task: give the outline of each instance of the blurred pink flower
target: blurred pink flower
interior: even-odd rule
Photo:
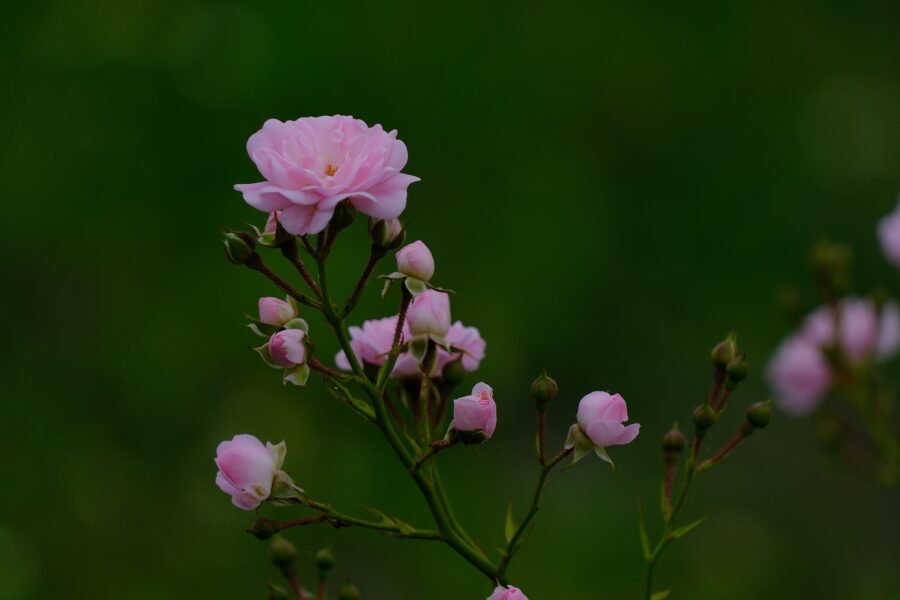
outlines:
[[[498,586],[487,600],[529,600],[522,591],[514,587],[506,587]]]
[[[900,203],[894,211],[881,219],[877,226],[877,235],[884,254],[889,261],[895,266],[900,268]]]
[[[428,247],[422,241],[416,241],[405,246],[396,253],[397,267],[398,271],[403,274],[423,281],[429,281],[433,275],[435,270],[435,266],[433,256]]]
[[[298,329],[288,329],[277,332],[271,337],[269,343],[269,353],[273,362],[279,366],[286,368],[290,368],[305,363],[306,357],[306,348],[304,343],[305,331]]]
[[[832,383],[832,371],[822,352],[821,348],[800,336],[795,336],[783,341],[767,365],[767,378],[774,391],[777,402],[786,412],[800,416],[808,414],[815,410],[829,390]]]
[[[253,510],[270,497],[274,478],[282,465],[286,450],[283,442],[277,445],[268,443],[264,446],[256,437],[246,434],[238,434],[230,441],[223,441],[217,447],[215,463],[219,469],[216,476],[216,484],[223,491],[231,496],[234,505],[245,510]]]
[[[495,430],[497,422],[497,409],[494,401],[492,388],[483,382],[475,384],[471,394],[454,400],[453,421],[450,426],[460,432],[482,432],[487,439],[491,438]]]
[[[640,429],[640,425],[635,423],[624,427],[623,423],[628,420],[627,407],[624,399],[618,394],[612,395],[606,392],[596,391],[585,395],[580,401],[577,413],[577,421],[580,428],[596,446],[603,447],[628,444],[636,438]]]
[[[448,333],[451,321],[449,295],[435,290],[427,290],[412,300],[407,315],[407,323],[411,336],[431,334],[439,336],[444,336]]]
[[[839,303],[840,330],[837,342],[847,359],[854,363],[872,357],[883,360],[893,356],[900,345],[900,309],[893,301],[882,306],[880,311],[871,300],[855,297],[847,297]],[[835,318],[831,308],[822,306],[812,313],[805,319],[799,331],[799,336],[813,346],[822,349],[835,344]]]
[[[363,121],[347,116],[321,116],[283,122],[273,119],[266,121],[262,129],[251,136],[247,144],[248,153],[264,178],[263,182],[234,185],[248,204],[264,212],[280,211],[279,220],[286,231],[298,235],[313,234],[322,231],[331,218],[338,203],[347,198],[363,214],[382,219],[398,217],[405,208],[408,185],[420,179],[401,172],[407,161],[407,148],[396,136],[396,131],[385,132],[380,125],[370,127]]]
[[[289,321],[298,316],[293,306],[290,302],[273,297],[263,297],[258,300],[259,319],[262,323],[274,326],[281,327]]]

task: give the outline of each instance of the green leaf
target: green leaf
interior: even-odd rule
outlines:
[[[649,561],[651,557],[650,543],[645,521],[644,514],[640,502],[638,502],[638,515],[640,539],[643,553],[645,560]]]
[[[650,600],[665,600],[670,597],[671,590],[665,590],[653,593]]]
[[[687,525],[677,528],[670,533],[669,538],[672,540],[677,540],[685,536],[696,528],[705,521],[707,517],[705,516]]]
[[[513,515],[513,499],[510,495],[507,504],[505,523],[505,538],[508,545],[517,531],[518,526]]]

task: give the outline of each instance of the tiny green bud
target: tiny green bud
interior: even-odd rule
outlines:
[[[370,218],[368,228],[373,245],[384,250],[390,250],[395,249],[401,246],[405,240],[406,235],[405,230],[398,219],[378,219]]]
[[[341,586],[338,592],[337,600],[360,600],[361,596],[357,588],[349,580]]]
[[[348,201],[346,200],[339,203],[336,207],[329,225],[334,231],[339,231],[351,225],[355,218],[356,214],[356,208]]]
[[[715,411],[710,405],[705,403],[696,407],[692,416],[694,425],[698,433],[702,435],[716,422],[717,418]]]
[[[329,546],[325,548],[321,549],[315,554],[315,562],[320,575],[323,576],[330,572],[334,568],[335,557]]]
[[[682,452],[686,444],[686,439],[683,433],[676,426],[670,430],[663,436],[661,444],[663,450],[667,452],[671,452],[676,454]]]
[[[242,264],[246,262],[255,254],[255,243],[251,236],[243,232],[227,232],[224,236],[223,244],[224,242],[226,256],[231,263],[236,264]]]
[[[740,382],[747,378],[749,369],[745,353],[739,353],[733,360],[728,363],[726,371],[727,372],[729,387],[733,389]]]
[[[293,543],[281,536],[273,537],[269,550],[270,560],[276,567],[285,568],[291,566],[295,559],[297,552]]]
[[[536,403],[537,410],[540,412],[546,411],[550,402],[558,395],[558,386],[555,380],[548,376],[545,369],[533,382],[531,386],[531,394]]]
[[[290,600],[291,597],[288,591],[284,588],[280,586],[274,585],[270,585],[269,588],[268,600]]]
[[[737,352],[736,337],[734,333],[729,333],[726,338],[714,346],[710,355],[711,361],[716,368],[723,369],[733,360]]]
[[[265,517],[260,517],[253,522],[247,532],[253,535],[260,540],[267,540],[280,531],[280,530],[273,521]]]
[[[449,386],[454,387],[461,384],[467,374],[462,362],[462,357],[461,357],[446,364],[443,369],[442,374],[442,381]]]
[[[747,419],[753,427],[761,429],[766,427],[770,422],[773,410],[771,400],[769,401],[753,403],[748,409],[747,414]]]

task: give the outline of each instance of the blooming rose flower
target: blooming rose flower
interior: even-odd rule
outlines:
[[[279,366],[286,368],[290,368],[305,363],[306,353],[306,348],[304,343],[305,331],[298,329],[287,329],[276,333],[269,339],[269,353],[273,362]]]
[[[408,185],[420,179],[401,172],[407,161],[407,148],[396,136],[396,131],[385,132],[380,125],[370,127],[363,121],[346,116],[322,116],[283,122],[273,119],[266,121],[262,129],[250,137],[247,144],[248,153],[265,180],[257,183],[235,185],[248,204],[264,212],[280,211],[279,220],[286,231],[298,235],[313,234],[322,231],[331,218],[338,203],[347,198],[361,213],[381,219],[397,218],[405,208]]]
[[[793,336],[782,343],[767,366],[767,377],[779,404],[786,412],[800,416],[808,414],[818,407],[832,385],[832,371],[820,348],[801,336]]]
[[[471,395],[462,397],[454,400],[454,415],[451,427],[460,432],[482,432],[487,439],[491,438],[495,430],[497,422],[497,409],[494,401],[492,388],[481,381],[473,387]]]
[[[517,588],[511,586],[506,588],[501,586],[498,586],[487,600],[529,600],[522,591]]]
[[[883,360],[895,354],[900,344],[900,309],[895,302],[885,303],[880,312],[872,301],[856,297],[849,297],[842,300],[839,305],[840,327],[838,343],[846,358],[855,364],[866,358],[873,357]],[[835,344],[834,314],[829,307],[820,307],[805,319],[799,331],[799,336],[813,346],[822,349]]]
[[[895,266],[900,268],[900,203],[894,211],[880,220],[877,226],[877,230],[878,238],[884,253],[888,260]]]
[[[627,409],[625,401],[620,394],[611,395],[605,392],[595,391],[584,396],[580,401],[577,413],[577,421],[580,428],[596,446],[603,447],[628,444],[636,438],[639,432],[640,425],[635,423],[624,427],[623,423],[628,420]]]
[[[262,323],[274,326],[281,327],[291,320],[297,317],[297,313],[291,303],[274,297],[263,297],[258,300],[259,319]]]
[[[397,265],[398,271],[403,274],[424,281],[428,281],[432,278],[435,268],[434,260],[431,252],[427,246],[421,241],[416,241],[404,247],[396,253]]]
[[[444,337],[448,332],[451,322],[449,294],[434,290],[427,290],[412,300],[407,315],[407,322],[411,336],[431,334]]]
[[[354,353],[360,361],[377,366],[384,364],[391,349],[397,321],[399,315],[376,320],[366,320],[361,327],[352,326],[348,329],[351,339],[350,344]],[[349,362],[345,353],[341,350],[336,356],[335,360],[338,367],[344,370],[351,370]]]
[[[246,434],[238,434],[230,441],[222,441],[217,448],[215,463],[218,468],[216,483],[220,489],[231,496],[234,505],[245,510],[253,510],[270,497],[274,479],[283,462],[286,451],[284,442],[277,445],[268,443],[264,446],[256,437]]]

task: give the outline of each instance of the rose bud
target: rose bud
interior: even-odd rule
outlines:
[[[338,591],[338,600],[361,600],[361,594],[353,583],[348,580],[341,587]]]
[[[263,297],[258,300],[259,319],[262,323],[273,326],[282,327],[291,320],[297,317],[297,312],[291,303],[274,297]]]
[[[295,560],[297,555],[297,550],[293,543],[281,536],[277,536],[271,541],[269,549],[269,554],[270,560],[274,565],[283,569],[291,566]]]
[[[416,241],[402,248],[396,255],[398,271],[403,274],[422,281],[429,281],[433,275],[435,269],[434,260],[432,254],[426,245],[420,241]]]
[[[545,369],[532,383],[531,388],[531,394],[536,403],[536,407],[539,412],[543,412],[547,410],[549,403],[555,398],[558,393],[558,385],[555,380],[548,376]]]
[[[522,591],[517,588],[511,586],[509,587],[498,586],[487,600],[529,600]]]
[[[231,263],[236,264],[245,264],[255,253],[255,244],[252,238],[248,235],[242,232],[227,232],[224,236],[223,244],[224,242],[226,256]]]
[[[405,237],[405,233],[402,225],[399,220],[395,219],[370,219],[368,230],[374,246],[383,250],[390,250],[396,248],[403,243]]]
[[[620,394],[609,395],[609,393],[596,391],[584,396],[579,404],[577,415],[577,421],[581,429],[596,446],[603,447],[628,444],[636,438],[640,428],[640,424],[622,425],[628,419],[626,403]]]
[[[497,411],[492,388],[482,382],[475,385],[471,394],[454,400],[454,406],[453,421],[450,426],[460,437],[464,443],[479,443],[491,438],[495,430],[497,422]]]
[[[320,577],[324,577],[326,575],[333,569],[335,561],[334,555],[330,547],[326,547],[317,551],[314,558]]]
[[[270,497],[274,480],[284,460],[285,450],[284,441],[277,445],[268,443],[264,446],[256,437],[246,434],[235,435],[231,441],[224,441],[218,445],[215,463],[219,469],[216,478],[216,483],[220,489],[231,496],[234,505],[245,510],[253,510]]]
[[[432,290],[427,290],[414,299],[408,310],[407,317],[407,325],[412,336],[433,334],[442,337],[448,333],[451,321],[449,295],[445,293]]]
[[[306,348],[304,343],[305,331],[298,329],[288,329],[277,332],[270,338],[269,345],[269,351],[272,361],[277,365],[286,368],[290,368],[305,363],[306,355]]]

